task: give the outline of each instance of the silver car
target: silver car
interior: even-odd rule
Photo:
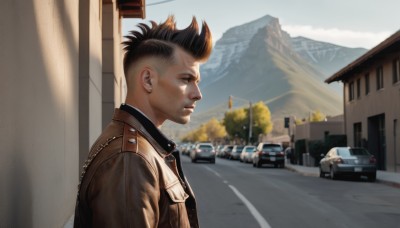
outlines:
[[[241,154],[244,147],[243,145],[235,145],[233,148],[229,158],[231,160],[237,160],[239,159]]]
[[[331,179],[336,179],[340,176],[348,175],[360,177],[361,176],[367,176],[370,181],[376,181],[376,160],[374,156],[370,154],[367,150],[363,148],[341,147],[334,147],[321,159],[320,164],[320,177],[325,177],[325,174],[329,174]]]
[[[245,146],[243,149],[243,150],[240,156],[240,160],[241,162],[250,163],[252,162],[252,154],[255,152],[256,148],[255,146]]]
[[[194,163],[198,161],[196,160],[206,160],[210,162],[211,163],[215,164],[215,156],[216,158],[215,150],[212,144],[210,143],[197,143],[190,153],[191,161]]]

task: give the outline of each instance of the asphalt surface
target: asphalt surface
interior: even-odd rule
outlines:
[[[303,175],[299,172],[293,172],[293,169],[283,169],[266,166],[259,168],[253,168],[252,165],[223,159],[217,159],[216,164],[210,164],[206,162],[192,164],[187,156],[183,156],[182,161],[184,170],[197,198],[200,222],[201,227],[213,228],[230,227],[228,228],[275,227],[281,228],[290,227],[322,227],[326,228],[347,227],[351,228],[358,227],[368,228],[385,227],[400,227],[400,193],[399,189],[378,182],[372,183],[362,179],[345,179],[333,181],[327,178],[320,178],[314,175]]]

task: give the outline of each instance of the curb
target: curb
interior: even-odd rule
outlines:
[[[288,166],[286,166],[284,167],[290,171],[298,173],[304,176],[320,177],[319,176],[319,174],[307,172],[304,172],[295,168]],[[395,182],[387,180],[380,179],[376,179],[375,183],[378,183],[393,187],[398,188],[400,188],[400,183]]]

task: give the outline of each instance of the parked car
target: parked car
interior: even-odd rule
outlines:
[[[257,147],[256,151],[253,155],[253,167],[260,167],[264,164],[273,164],[275,168],[276,167],[280,166],[282,168],[286,167],[285,166],[285,155],[283,149],[283,148],[280,144],[268,143],[260,143]]]
[[[225,158],[229,158],[233,148],[233,145],[225,145],[223,149],[222,150],[222,155],[221,157]]]
[[[240,154],[241,154],[244,147],[243,145],[235,145],[234,147],[233,145],[232,151],[231,151],[229,159],[232,160],[238,160],[240,158]]]
[[[211,163],[215,163],[215,150],[212,144],[210,143],[197,143],[193,149],[191,150],[190,155],[191,161],[194,163],[198,161],[196,160],[206,160],[210,162]]]
[[[195,146],[195,144],[187,144],[185,148],[182,152],[182,154],[189,156],[190,156],[191,151],[192,151]]]
[[[215,147],[216,155],[218,157],[222,157],[223,151],[222,151],[224,147],[224,145],[217,145],[219,146]]]
[[[240,160],[241,162],[250,163],[252,162],[252,154],[255,152],[256,148],[255,146],[245,146],[243,149],[243,150],[240,156]]]
[[[349,147],[334,147],[321,159],[320,164],[320,177],[325,177],[325,174],[329,174],[331,179],[337,179],[339,176],[348,175],[359,177],[362,176],[367,176],[370,181],[375,181],[377,168],[376,167],[376,160],[374,156],[370,154],[367,150],[363,148]]]

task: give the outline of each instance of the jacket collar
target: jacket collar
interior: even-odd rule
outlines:
[[[151,121],[141,112],[135,108],[129,105],[125,104],[121,104],[120,109],[120,110],[125,112],[129,114],[137,120],[142,126],[147,133],[169,154],[176,148],[176,144],[171,140],[168,139]],[[128,124],[134,125],[138,125],[132,123],[128,120]],[[140,128],[137,130],[141,130]]]

